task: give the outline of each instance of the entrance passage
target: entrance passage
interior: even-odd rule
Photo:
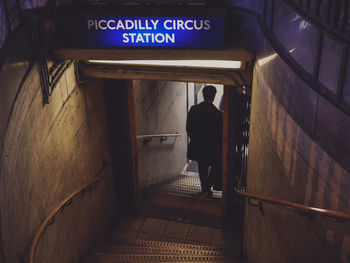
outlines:
[[[201,192],[200,181],[196,162],[187,160],[187,145],[189,140],[186,131],[186,124],[187,114],[192,106],[203,101],[202,89],[208,83],[198,83],[142,80],[144,81],[133,81],[132,87],[135,109],[135,120],[137,144],[137,177],[140,194],[139,208],[141,215],[153,216],[208,225],[219,226],[221,222],[221,191],[213,191],[213,197],[204,197]],[[223,85],[210,84],[216,86],[217,92],[214,104],[218,109],[222,109],[223,91]]]

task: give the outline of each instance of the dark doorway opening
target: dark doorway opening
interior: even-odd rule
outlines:
[[[196,162],[189,162],[186,157],[188,139],[186,131],[186,122],[187,114],[191,106],[203,100],[201,90],[206,83],[175,82],[165,81],[138,81],[134,80],[131,88],[133,95],[133,106],[135,119],[137,163],[137,178],[140,198],[137,204],[140,214],[155,216],[183,221],[194,221],[198,223],[220,225],[222,205],[220,191],[215,191],[213,198],[205,198],[199,195],[201,189]],[[218,94],[214,104],[218,107],[222,106],[223,85],[218,85]]]

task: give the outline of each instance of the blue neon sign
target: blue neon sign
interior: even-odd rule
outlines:
[[[78,38],[80,43],[87,46],[108,47],[176,47],[199,48],[223,48],[224,19],[221,17],[81,17],[78,22]]]

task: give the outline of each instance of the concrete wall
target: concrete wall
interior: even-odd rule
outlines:
[[[110,152],[107,133],[102,80],[91,80],[81,88],[76,85],[73,65],[68,69],[59,82],[50,98],[50,104],[43,105],[42,93],[37,65],[33,67],[17,97],[6,133],[4,144],[4,151],[1,163],[0,190],[0,203],[2,235],[5,254],[5,262],[18,262],[27,252],[30,244],[41,222],[62,199],[80,185],[95,177],[100,173],[104,160],[110,160]],[[73,199],[72,205],[56,216],[55,224],[48,227],[39,245],[37,256],[37,262],[77,262],[86,249],[97,236],[98,232],[109,226],[114,217],[116,208],[111,172],[104,179],[83,196]]]
[[[180,133],[181,137],[171,137],[161,144],[159,138],[155,138],[150,142],[144,145],[143,140],[138,140],[137,144],[138,158],[138,176],[141,189],[147,186],[164,181],[181,173],[186,163],[187,142],[187,138],[185,126],[187,113],[186,112],[186,83],[158,81],[134,81],[133,85],[136,119],[136,135],[170,133]]]
[[[21,80],[25,77],[26,73],[30,68],[30,64],[25,54],[27,53],[28,45],[23,46],[23,42],[24,44],[28,38],[28,34],[21,28],[17,34],[12,36],[11,40],[9,44],[13,49],[8,48],[6,51],[7,56],[1,68],[0,73],[0,120],[0,156],[2,156],[4,142],[8,121],[15,98],[19,88],[21,87]],[[4,252],[2,243],[1,218],[0,219],[0,262],[4,262]]]
[[[343,168],[323,149],[305,133],[287,111],[273,92],[269,83],[265,78],[260,67],[256,66],[254,73],[254,87],[252,100],[250,148],[249,154],[247,187],[249,192],[268,196],[307,205],[346,212],[350,212],[349,195],[350,180],[349,173]],[[265,204],[263,214],[256,208],[247,206],[245,217],[245,245],[247,262],[350,262],[350,227],[340,222],[331,222],[324,219],[312,219],[302,216],[295,212],[271,205]]]
[[[336,103],[331,93],[337,94],[337,89],[341,88],[338,77],[342,60],[339,55],[343,44],[333,39],[331,43],[324,43],[321,52],[321,65],[316,64],[316,48],[320,35],[320,29],[308,23],[281,1],[276,1],[272,38],[266,36],[256,19],[247,15],[243,19],[243,23],[256,43],[257,61],[254,68],[247,187],[248,192],[259,194],[307,205],[346,212],[350,213],[350,169],[349,165],[350,147],[349,143],[350,115],[342,109],[342,98]],[[288,262],[350,262],[350,227],[342,222],[334,222],[318,218],[313,219],[302,216],[295,212],[273,205],[265,204],[263,214],[257,208],[247,205],[245,217],[244,250],[247,262],[261,263]],[[306,81],[301,74],[318,80],[315,85]],[[299,66],[300,70],[296,71],[292,69],[291,64]],[[316,67],[320,67],[319,76],[315,77]],[[288,55],[280,56],[281,52]],[[325,33],[325,39],[330,37]],[[348,90],[346,85],[343,90]]]

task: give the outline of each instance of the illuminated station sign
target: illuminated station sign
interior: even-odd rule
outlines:
[[[224,44],[224,21],[223,17],[121,17],[106,16],[102,17],[80,17],[78,24],[78,38],[80,43],[87,46],[102,47],[163,47],[186,48],[223,48]]]

